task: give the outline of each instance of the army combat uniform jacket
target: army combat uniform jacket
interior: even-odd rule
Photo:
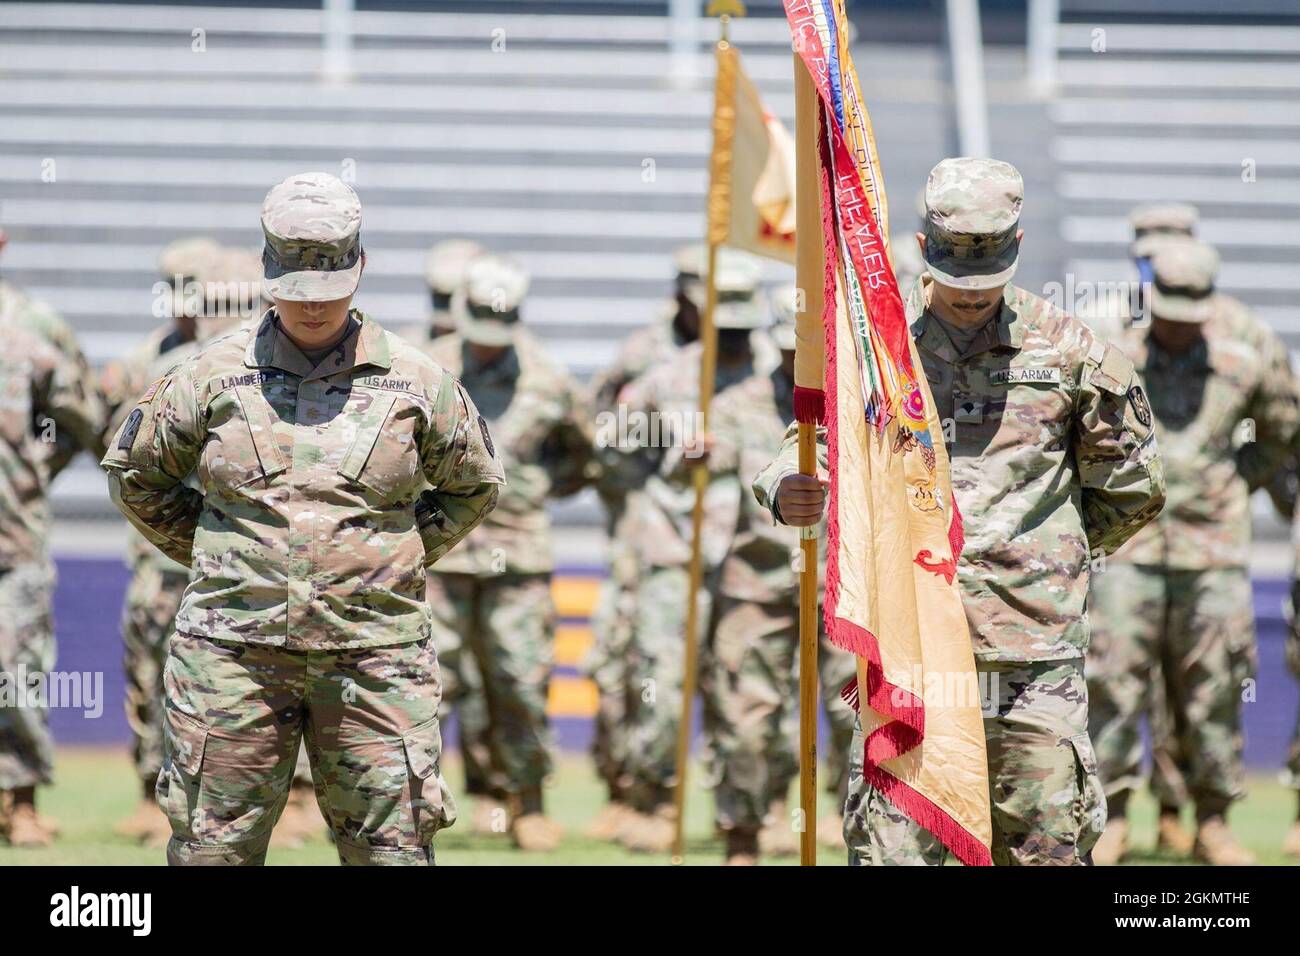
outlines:
[[[0,353],[0,571],[46,560],[49,512],[46,494],[51,476],[50,451],[58,434],[65,433],[80,447],[97,448],[102,411],[95,395],[87,391],[80,368],[34,332],[0,321],[0,331],[5,337],[5,348]]]
[[[1287,459],[1300,419],[1295,384],[1285,344],[1239,302],[1219,295],[1219,308],[1203,326],[1203,340],[1181,355],[1169,354],[1151,339],[1148,327],[1130,327],[1116,343],[1133,361],[1150,397],[1168,489],[1168,501],[1157,519],[1141,531],[1115,556],[1118,561],[1184,570],[1247,566],[1251,539],[1250,493],[1270,480]]]
[[[118,431],[104,460],[114,502],[146,538],[178,562],[192,565],[192,577],[177,620],[177,632],[213,639],[317,650],[396,645],[428,638],[430,611],[424,600],[425,569],[464,537],[494,505],[503,476],[485,423],[456,379],[414,348],[354,309],[355,329],[315,367],[281,331],[273,309],[255,326],[221,337],[148,388]],[[193,471],[200,491],[184,483]]]
[[[1159,512],[1166,494],[1150,408],[1130,361],[1117,349],[1100,341],[1087,327],[1044,300],[1014,286],[1006,285],[1001,310],[962,355],[925,307],[925,276],[908,299],[909,321],[949,444],[954,494],[964,520],[965,544],[959,563],[959,579],[976,658],[980,661],[1029,662],[1081,658],[1089,641],[1085,605],[1091,561],[1116,550]],[[753,483],[761,501],[771,503],[781,477],[797,470],[796,438],[791,428],[779,456]]]

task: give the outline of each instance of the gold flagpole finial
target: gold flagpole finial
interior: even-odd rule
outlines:
[[[747,13],[745,5],[741,0],[710,0],[706,10],[707,16],[720,18],[721,35],[720,44],[728,44],[728,30],[729,22],[732,17],[743,17]]]

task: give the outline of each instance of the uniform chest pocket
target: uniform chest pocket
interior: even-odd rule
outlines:
[[[234,490],[265,482],[286,470],[287,466],[274,432],[274,417],[262,396],[240,386],[227,389],[219,395],[210,408],[208,418],[208,435],[201,461],[205,481],[221,489]]]
[[[416,496],[421,477],[417,439],[418,406],[385,392],[371,392],[367,390],[354,399],[357,424],[354,438],[338,468],[338,473],[349,481],[363,486],[387,498],[399,499]]]

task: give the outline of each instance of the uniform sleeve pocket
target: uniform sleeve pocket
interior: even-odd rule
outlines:
[[[168,748],[173,763],[188,777],[198,777],[202,765],[208,730],[198,719],[174,708],[168,707],[165,714],[165,726]]]

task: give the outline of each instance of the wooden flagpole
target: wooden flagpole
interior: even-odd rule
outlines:
[[[803,342],[803,333],[821,336],[824,271],[818,143],[818,95],[799,56],[794,55],[796,119],[796,286],[800,293],[800,339],[795,345],[819,352],[821,341]],[[815,526],[801,529],[801,558],[799,602],[799,759],[800,803],[803,828],[800,834],[800,865],[815,866],[817,857],[817,763],[818,649],[819,621],[818,541]],[[798,423],[798,467],[801,474],[817,475],[816,423]]]
[[[699,400],[701,435],[707,434],[709,410],[715,387],[717,343],[714,315],[717,303],[716,270],[719,246],[725,241],[729,224],[730,156],[735,130],[736,57],[721,55],[729,49],[728,26],[732,14],[744,15],[743,3],[714,2],[707,12],[720,14],[721,35],[717,45],[717,69],[708,208],[706,302],[698,333],[702,347],[699,387]],[[702,536],[705,496],[709,480],[707,461],[693,467],[694,504],[692,514],[692,539],[684,645],[684,667],[676,752],[674,803],[674,834],[671,859],[673,864],[684,863],[685,809],[693,707],[697,684],[700,628],[699,599],[703,584]]]

